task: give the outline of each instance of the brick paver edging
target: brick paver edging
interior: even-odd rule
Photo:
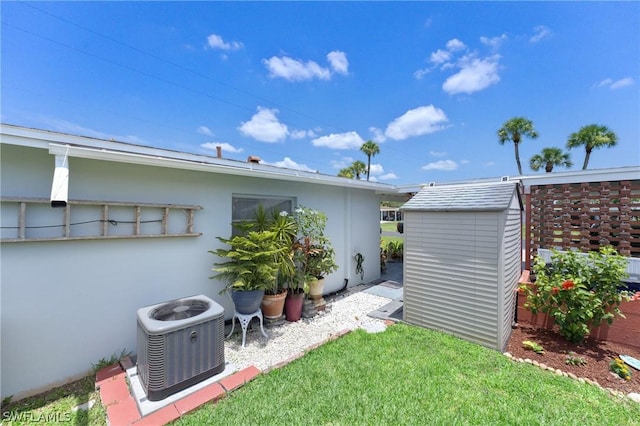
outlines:
[[[250,366],[222,379],[179,400],[147,415],[142,417],[132,396],[126,377],[126,372],[121,364],[127,364],[131,360],[124,359],[121,363],[106,367],[96,373],[96,387],[100,392],[100,397],[107,414],[108,424],[120,426],[129,425],[149,425],[160,426],[175,420],[183,415],[208,402],[216,402],[227,394],[249,382],[262,373],[256,366]]]
[[[161,426],[177,419],[183,415],[209,402],[216,402],[229,393],[239,388],[259,375],[282,367],[303,356],[308,352],[326,343],[339,338],[351,332],[351,329],[343,329],[320,342],[308,347],[289,358],[261,372],[258,368],[252,365],[177,401],[147,415],[142,417],[132,396],[127,382],[125,369],[129,368],[133,365],[129,357],[123,358],[119,363],[104,368],[97,372],[95,386],[100,392],[100,397],[107,414],[108,424],[117,426],[132,425],[140,426],[145,425]]]

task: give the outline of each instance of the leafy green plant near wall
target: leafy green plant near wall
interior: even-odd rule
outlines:
[[[625,318],[618,307],[623,300],[630,300],[631,294],[625,291],[620,291],[619,287],[624,286],[623,280],[627,277],[626,269],[627,261],[625,257],[621,256],[611,247],[603,247],[597,252],[590,252],[588,256],[582,256],[575,252],[564,252],[552,251],[551,264],[547,265],[539,255],[536,259],[533,270],[537,278],[534,286],[521,285],[521,289],[526,293],[527,300],[524,306],[534,313],[542,312],[548,314],[559,327],[559,333],[571,342],[577,343],[582,342],[592,329],[605,322],[611,324],[616,316]]]

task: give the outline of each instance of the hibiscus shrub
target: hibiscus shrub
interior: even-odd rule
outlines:
[[[624,317],[619,308],[620,302],[630,299],[630,294],[619,288],[625,286],[623,280],[628,276],[626,272],[627,259],[608,246],[584,256],[572,251],[568,252],[552,251],[551,264],[547,265],[539,255],[535,260],[533,271],[536,277],[535,286],[520,286],[528,298],[524,306],[534,313],[542,312],[548,314],[559,328],[559,333],[568,340],[575,343],[582,342],[592,329],[605,321],[610,325],[616,316]]]

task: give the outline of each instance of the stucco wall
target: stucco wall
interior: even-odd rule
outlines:
[[[70,158],[69,198],[83,200],[126,201],[201,205],[203,209],[195,212],[194,231],[203,233],[201,237],[5,243],[0,251],[1,279],[1,394],[16,399],[87,373],[94,362],[125,350],[136,352],[136,311],[139,307],[196,294],[205,294],[225,307],[225,317],[230,318],[233,306],[229,298],[218,294],[221,284],[209,279],[214,257],[206,251],[221,246],[215,236],[229,236],[231,231],[231,194],[278,195],[297,198],[298,203],[325,211],[329,218],[327,232],[334,244],[340,269],[326,279],[325,293],[342,288],[345,277],[351,286],[362,281],[355,273],[354,253],[358,251],[365,255],[365,282],[379,277],[378,249],[379,245],[378,198],[372,191],[207,173],[102,161]],[[0,193],[6,196],[49,198],[55,158],[43,149],[20,147],[2,144]],[[2,224],[15,225],[15,219],[2,215]],[[56,214],[45,209],[43,215]]]

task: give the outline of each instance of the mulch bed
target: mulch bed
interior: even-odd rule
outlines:
[[[609,370],[609,362],[619,355],[628,355],[640,360],[640,349],[612,342],[595,340],[590,337],[580,344],[574,344],[567,341],[555,331],[534,327],[527,324],[519,324],[517,328],[513,329],[506,351],[512,354],[515,358],[530,359],[562,371],[574,374],[578,377],[589,379],[595,381],[603,387],[626,393],[640,393],[640,371],[630,368],[632,376],[630,381],[625,381]],[[521,343],[526,340],[533,341],[541,345],[544,349],[544,354],[538,354],[525,348]],[[586,365],[570,365],[565,362],[570,351],[574,357],[581,357],[586,361]]]

